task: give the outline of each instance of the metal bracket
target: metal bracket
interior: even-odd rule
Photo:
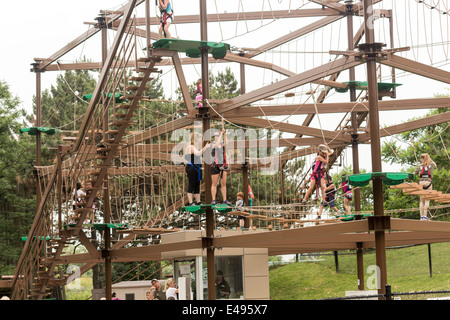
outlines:
[[[210,114],[210,112],[208,111],[204,112],[199,112],[196,114],[196,118],[199,119],[207,119],[211,117]],[[206,107],[202,107],[202,109],[204,108]]]
[[[391,228],[390,220],[391,216],[386,216],[382,215],[384,216],[369,216],[368,219],[368,223],[369,231],[379,231],[390,230]]]
[[[387,45],[386,44],[375,42],[373,43],[364,43],[359,45],[358,47],[359,51],[359,55],[356,56],[356,59],[362,60],[373,61],[381,59],[387,59],[387,53],[381,48]]]
[[[45,72],[45,69],[41,69],[39,68],[40,64],[40,63],[44,62],[41,60],[35,60],[35,62],[33,63],[31,63],[32,69],[29,71],[36,73],[40,72],[41,73]]]
[[[346,1],[349,2],[345,4],[346,8],[346,15],[354,15],[355,13],[353,9],[353,5],[352,1]]]
[[[205,249],[215,249],[213,245],[213,237],[203,237],[201,238],[202,240],[202,248]]]
[[[102,249],[101,251],[101,255],[102,259],[105,259],[110,257],[110,253],[109,250]]]
[[[96,27],[100,29],[105,28],[107,28],[106,19],[104,16],[99,16],[94,19],[97,20],[97,22]]]
[[[357,143],[359,142],[358,137],[360,135],[356,134],[351,134],[351,142],[353,143]]]

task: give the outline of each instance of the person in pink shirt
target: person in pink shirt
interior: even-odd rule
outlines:
[[[326,172],[326,165],[328,164],[329,156],[334,152],[325,144],[320,144],[318,147],[318,152],[312,167],[311,180],[310,186],[302,200],[302,204],[306,202],[314,189],[321,189],[321,196],[323,197],[325,196],[326,180],[325,182]]]

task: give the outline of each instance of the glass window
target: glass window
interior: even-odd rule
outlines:
[[[240,299],[243,295],[243,277],[242,256],[215,256],[215,267],[216,277],[215,281],[216,293],[216,299]],[[207,269],[206,256],[203,259],[203,267],[204,299],[208,300],[207,277]]]
[[[187,295],[190,300],[196,300],[196,288],[195,265],[195,259],[189,259],[185,260],[175,260],[174,263],[174,274],[178,284],[178,278],[181,277],[189,277],[190,279],[190,291],[188,295]]]

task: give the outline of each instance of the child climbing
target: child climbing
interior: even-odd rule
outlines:
[[[423,186],[423,190],[432,190],[432,180],[433,170],[437,168],[436,164],[430,157],[427,153],[423,153],[425,154],[421,154],[420,159],[421,163],[417,167],[414,174],[419,175],[419,184]],[[420,220],[428,220],[429,203],[430,201],[421,196],[420,199],[420,203],[419,207],[420,211]]]
[[[203,107],[202,100],[202,80],[201,78],[197,80],[196,84],[195,95],[195,99],[198,104],[198,108],[199,108]]]
[[[172,6],[169,0],[158,0],[159,2],[159,7],[161,15],[160,18],[160,22],[161,22],[159,30],[159,35],[162,39],[164,34],[164,38],[172,38],[170,33],[169,30],[171,23],[173,23],[173,11]]]
[[[242,192],[238,192],[236,196],[237,199],[236,204],[236,210],[241,211],[243,210],[244,204],[244,193]],[[245,219],[245,217],[243,216],[238,216],[239,222],[239,224],[241,228],[244,227]]]
[[[302,199],[302,203],[305,203],[308,199],[314,188],[321,189],[321,194],[324,198],[326,185],[325,180],[326,166],[328,163],[329,157],[333,152],[328,146],[327,144],[320,144],[318,147],[318,152],[312,167],[311,180],[310,186],[306,193],[304,198]]]
[[[86,193],[85,193],[83,184],[81,182],[77,182],[76,185],[76,190],[73,191],[73,202],[72,200],[73,207],[74,212],[84,200]]]
[[[329,206],[338,214],[340,214],[340,212],[335,205],[335,195],[336,189],[331,177],[327,174],[326,180],[325,197],[325,201],[322,201],[318,214],[318,219],[320,219],[324,206]]]
[[[351,214],[350,202],[352,201],[352,190],[347,178],[347,175],[342,175],[343,179],[345,179],[342,183],[340,187],[341,188],[342,188],[344,196],[344,208],[347,214]]]
[[[226,188],[227,170],[228,168],[226,158],[225,146],[227,142],[226,137],[226,131],[224,127],[222,127],[222,131],[216,131],[214,134],[214,140],[211,144],[212,151],[211,156],[212,156],[211,173],[212,184],[211,188],[212,200],[211,204],[216,204],[216,199],[217,187],[220,177],[221,191],[224,204],[231,204],[231,202],[227,201],[227,192]],[[221,142],[223,136],[223,144]]]

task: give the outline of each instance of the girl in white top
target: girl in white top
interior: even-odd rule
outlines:
[[[178,289],[176,288],[176,284],[174,279],[172,278],[168,278],[165,284],[166,300],[169,300],[169,297],[173,297],[175,299],[173,300],[178,300],[177,296],[178,292]]]
[[[426,152],[420,156],[421,163],[416,167],[415,174],[419,174],[419,184],[423,186],[423,190],[432,190],[432,180],[433,170],[437,168],[436,164],[430,157]],[[420,220],[427,220],[428,218],[429,202],[431,201],[424,199],[422,195],[420,198]]]

